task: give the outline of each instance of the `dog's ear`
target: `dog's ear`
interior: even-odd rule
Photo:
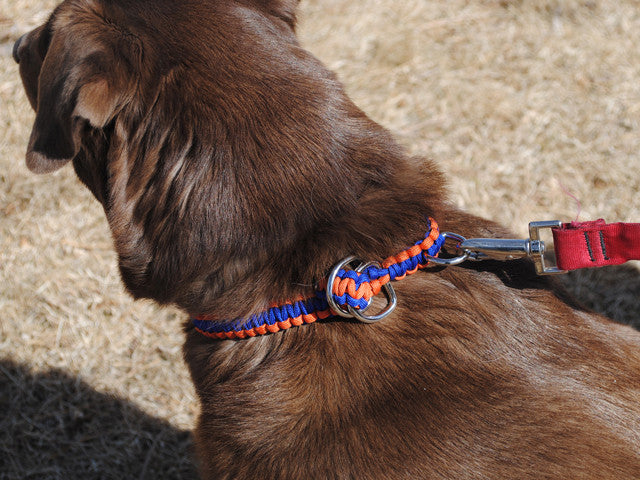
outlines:
[[[37,173],[47,173],[58,169],[76,156],[81,146],[80,136],[87,123],[96,128],[104,127],[114,116],[125,100],[130,69],[126,68],[128,55],[106,35],[83,36],[68,29],[54,33],[41,67],[38,82],[36,117],[29,142],[26,158],[28,168]]]
[[[296,16],[298,5],[301,0],[259,0],[259,2],[265,4],[265,5],[271,13],[284,20],[293,28],[295,28],[296,22]]]

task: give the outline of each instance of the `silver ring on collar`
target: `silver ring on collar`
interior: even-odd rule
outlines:
[[[327,301],[332,311],[339,316],[346,318],[355,318],[363,323],[375,323],[389,315],[397,307],[397,297],[393,288],[390,283],[385,284],[383,288],[387,301],[386,307],[379,313],[375,315],[365,315],[364,312],[368,309],[372,302],[370,300],[364,309],[356,309],[349,305],[345,308],[337,304],[333,296],[333,288],[339,271],[357,261],[358,265],[355,269],[356,273],[362,273],[371,266],[376,266],[381,269],[380,263],[374,262],[363,263],[353,255],[346,258],[334,266],[329,275],[327,283],[326,294]]]

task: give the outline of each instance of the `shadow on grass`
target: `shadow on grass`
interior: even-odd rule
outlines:
[[[0,480],[51,479],[118,479],[198,479],[191,452],[192,439],[189,432],[180,430],[161,420],[148,415],[129,402],[106,394],[98,393],[86,384],[58,370],[32,374],[28,367],[6,360],[0,360]]]
[[[633,264],[622,264],[624,265],[574,271],[561,278],[562,283],[566,289],[582,303],[586,306],[618,322],[630,325],[640,331],[640,270]]]

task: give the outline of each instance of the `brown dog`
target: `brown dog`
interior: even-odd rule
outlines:
[[[192,315],[204,314],[217,320],[247,318],[287,299],[310,296],[311,286],[348,255],[379,261],[422,239],[430,216],[444,229],[470,237],[506,236],[502,228],[454,209],[444,197],[442,176],[431,163],[410,159],[389,134],[352,104],[333,74],[298,44],[294,31],[297,0],[65,0],[46,23],[16,42],[14,54],[36,117],[26,156],[30,170],[47,173],[71,161],[78,175],[102,204],[112,231],[124,283],[133,296],[177,305]],[[227,479],[606,478],[640,479],[640,334],[580,309],[546,280],[536,277],[528,261],[506,264],[484,263],[446,269],[425,269],[396,284],[399,306],[391,316],[371,326],[333,318],[253,338],[215,341],[189,325],[184,353],[203,406],[195,437],[203,477]]]

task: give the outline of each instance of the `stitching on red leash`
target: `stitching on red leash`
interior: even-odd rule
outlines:
[[[564,223],[561,228],[552,229],[558,268],[565,270],[571,270],[612,265],[618,265],[630,260],[640,260],[640,224],[634,223],[616,223],[608,224],[602,219],[594,221]]]

